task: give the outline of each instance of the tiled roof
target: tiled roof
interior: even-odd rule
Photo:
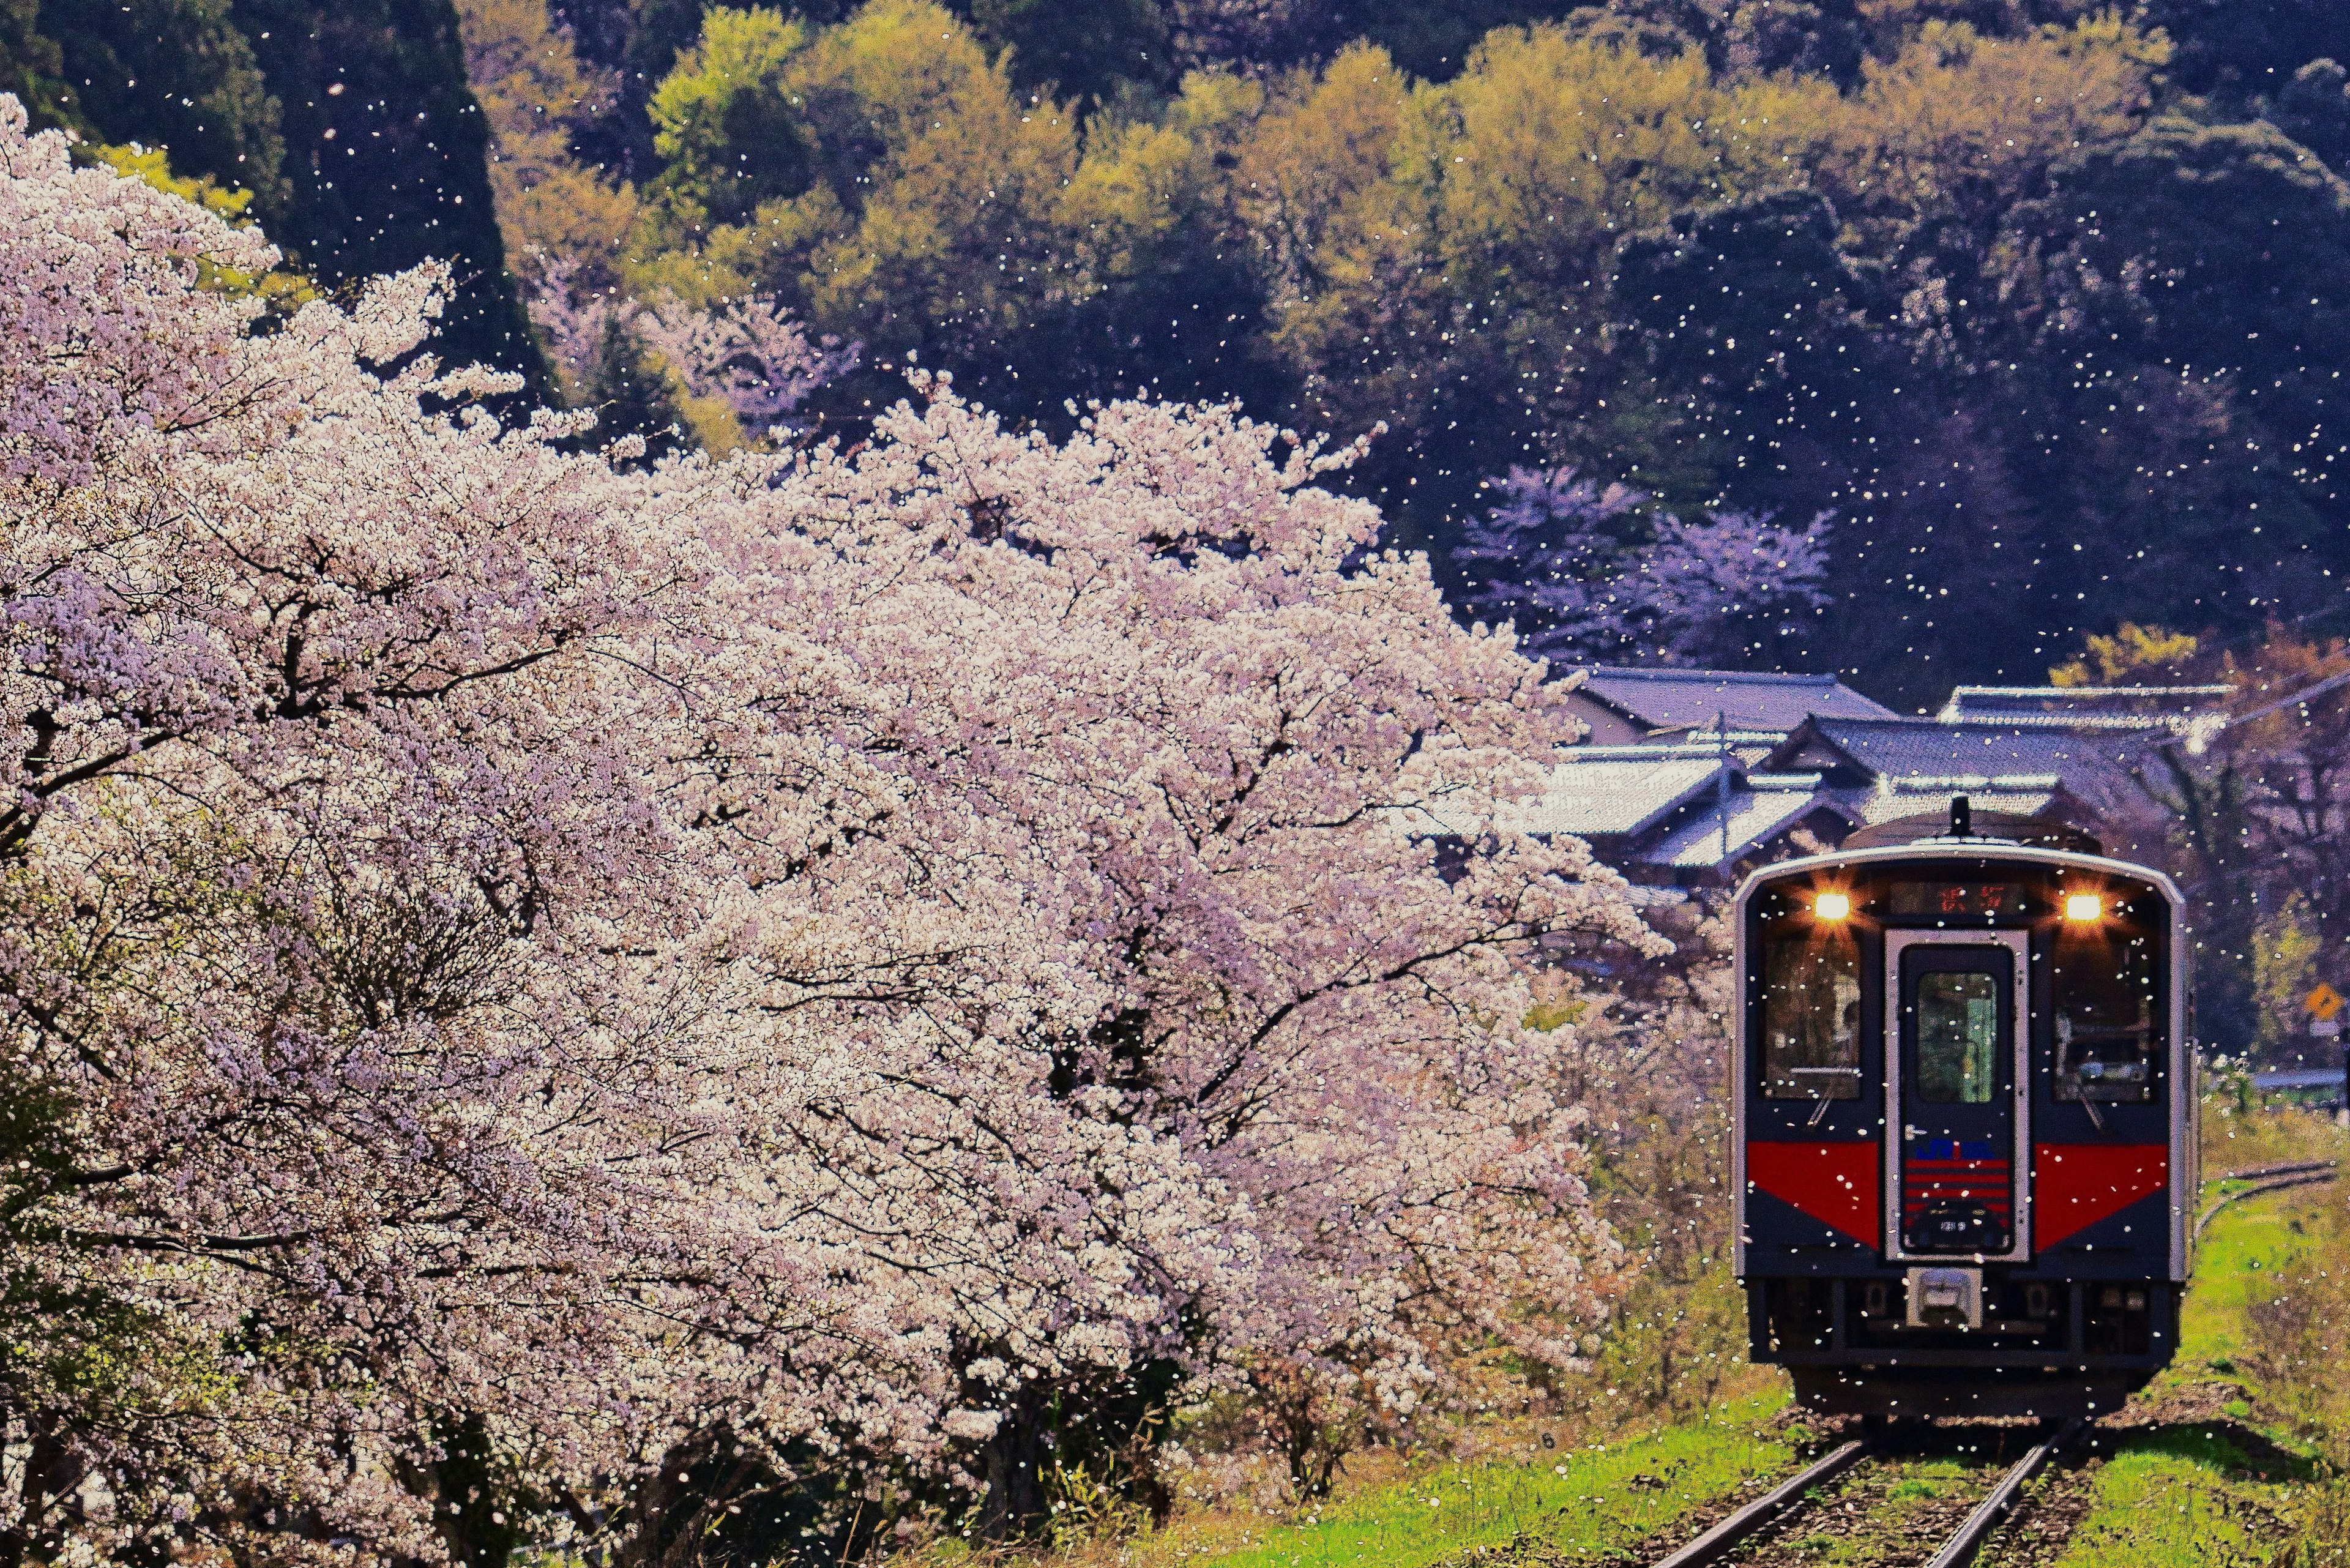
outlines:
[[[1638,854],[1641,862],[1680,869],[1705,869],[1722,864],[1782,832],[1819,805],[1827,804],[1814,788],[1737,790],[1728,803],[1727,853],[1723,827],[1724,813],[1720,804],[1707,803]]]
[[[1725,717],[1731,728],[1784,734],[1810,714],[1855,718],[1894,717],[1893,711],[1842,685],[1834,676],[1604,666],[1586,669],[1582,690],[1652,730],[1706,730]]]
[[[2129,785],[2122,740],[2115,735],[1989,723],[1949,723],[1929,720],[1844,720],[1822,718],[1793,733],[1770,760],[1777,767],[1822,767],[1833,763],[1817,744],[1823,741],[1875,780],[1914,781],[1918,788],[1948,788],[1950,794],[2001,787],[2029,788],[2060,780],[2094,808],[2104,810],[2120,803]],[[2008,784],[2020,777],[2033,781],[2031,786]]]
[[[1855,802],[1866,825],[1873,825],[1917,815],[1930,815],[1945,810],[1950,795],[1966,794],[1972,809],[1986,815],[2001,813],[2036,817],[2058,801],[2062,786],[2054,774],[2036,778],[2023,776],[2003,779],[1905,781],[1902,787],[1879,788]]]
[[[2218,684],[2168,687],[1957,687],[1937,717],[1941,723],[1995,722],[2021,727],[2064,727],[2085,731],[2110,730],[2181,729],[2199,716],[2216,713],[2233,692],[2230,686]]]
[[[1534,804],[1503,810],[1503,824],[1516,830],[1534,834],[1617,835],[1633,833],[1650,826],[1704,788],[1713,785],[1724,764],[1711,748],[1629,747],[1575,748],[1561,751],[1546,793]]]

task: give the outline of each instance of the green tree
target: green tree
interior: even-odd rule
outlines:
[[[40,31],[39,0],[0,0],[0,89],[16,97],[26,107],[36,130],[65,125],[79,130],[87,128],[77,109],[63,99],[63,54],[57,42]]]
[[[2288,892],[2278,906],[2264,910],[2255,927],[2252,955],[2258,1046],[2264,1059],[2282,1065],[2303,1054],[2321,1054],[2328,1066],[2338,1054],[2338,1042],[2316,1043],[2306,1034],[2302,1000],[2314,983],[2326,978],[2322,969],[2331,959],[2338,968],[2340,958],[2328,950],[2310,915],[2305,899]]]
[[[78,113],[105,140],[164,149],[175,171],[255,192],[255,214],[274,233],[286,214],[288,194],[279,101],[268,91],[252,49],[232,20],[230,0],[41,0],[40,29],[60,47],[62,78]]]
[[[671,383],[650,359],[641,338],[618,315],[607,317],[594,354],[581,378],[577,405],[597,411],[598,424],[596,438],[599,443],[619,436],[636,435],[645,439],[647,462],[675,453],[684,446],[685,418]]]
[[[1023,351],[1023,408],[1051,421],[1057,395],[1087,399],[1147,391],[1159,396],[1211,400],[1238,397],[1263,410],[1283,407],[1289,399],[1283,368],[1266,345],[1263,281],[1256,265],[1256,244],[1235,208],[1232,166],[1264,101],[1254,82],[1222,72],[1199,72],[1187,78],[1180,92],[1149,119],[1098,115],[1087,126],[1080,164],[1052,211],[1068,264],[1049,332],[1038,333],[1036,346],[1061,358],[1061,367]]]
[[[816,151],[785,68],[807,43],[806,26],[773,9],[713,11],[699,37],[653,94],[649,108],[656,149],[666,167],[648,194],[663,208],[671,232],[681,237],[712,225],[741,225],[753,218],[762,202],[797,196],[806,191],[816,175]]]
[[[762,288],[785,298],[822,329],[865,343],[873,370],[835,385],[829,397],[856,406],[887,385],[887,365],[915,360],[960,371],[965,386],[1014,412],[1035,400],[1022,385],[1023,352],[1050,364],[1049,337],[1021,343],[1038,326],[1063,327],[1072,289],[1070,248],[1056,213],[1078,163],[1077,130],[1067,110],[1049,100],[1016,95],[1003,60],[992,61],[970,29],[928,0],[876,0],[842,25],[813,31],[773,10],[712,11],[701,39],[653,99],[658,141],[673,166],[648,192],[647,240],[637,281],[695,301]]]

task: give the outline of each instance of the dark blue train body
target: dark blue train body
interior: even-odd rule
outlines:
[[[2193,1054],[2183,1027],[2182,900],[2166,877],[2085,847],[1939,832],[1908,840],[1879,843],[1769,867],[1752,877],[1737,898],[1737,968],[1742,1005],[1733,1101],[1739,1273],[1748,1293],[1752,1358],[1788,1367],[1801,1400],[1821,1409],[1875,1416],[2071,1415],[2111,1408],[2168,1362],[2177,1346],[2179,1296],[2190,1269],[2189,1210],[2196,1190]]]

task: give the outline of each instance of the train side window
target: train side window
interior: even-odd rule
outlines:
[[[1762,1096],[1772,1099],[1849,1100],[1860,1097],[1860,965],[1857,943],[1850,929],[1829,929],[1808,926],[1765,937],[1762,1033]]]
[[[2056,1047],[2054,1098],[2071,1103],[2146,1103],[2154,1098],[2155,980],[2149,939],[2110,929],[2061,932],[2054,948],[2052,979]]]

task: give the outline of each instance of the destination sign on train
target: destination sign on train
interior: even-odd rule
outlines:
[[[2012,883],[1939,882],[1905,881],[1894,883],[1889,889],[1889,913],[1896,918],[1935,916],[1977,919],[2021,916],[2026,912],[2024,890]]]

